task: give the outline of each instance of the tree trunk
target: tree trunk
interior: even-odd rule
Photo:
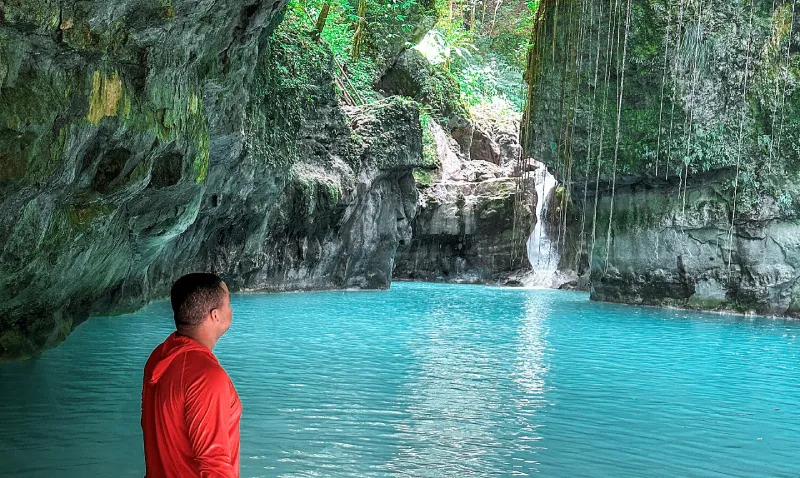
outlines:
[[[321,10],[316,23],[314,37],[316,40],[320,37],[323,30],[325,26],[330,9],[330,2],[325,2]]]
[[[352,56],[353,62],[359,59],[361,52],[361,46],[363,41],[364,31],[366,24],[365,16],[366,14],[366,0],[359,0],[357,12],[357,18],[355,26],[355,32],[353,37]]]

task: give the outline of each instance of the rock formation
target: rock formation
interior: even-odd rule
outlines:
[[[530,103],[523,126],[526,152],[545,163],[568,188],[559,199],[567,226],[562,252],[562,268],[591,268],[592,297],[599,300],[800,316],[800,256],[798,208],[800,189],[800,124],[797,120],[800,109],[800,15],[789,2],[777,2],[772,6],[758,2],[685,2],[632,0],[619,2],[561,1],[543,0],[536,26],[536,46],[529,56]]]
[[[166,295],[172,281],[187,271],[212,270],[222,275],[234,290],[278,290],[345,287],[388,288],[396,246],[409,239],[418,201],[411,170],[421,164],[421,136],[417,106],[399,98],[346,111],[339,105],[333,82],[331,56],[326,47],[301,33],[276,29],[285,0],[199,2],[179,0],[155,3],[145,12],[140,1],[59,3],[36,0],[0,4],[0,199],[4,212],[0,216],[0,358],[25,357],[57,344],[91,314],[122,313]]]
[[[518,123],[510,120],[503,125],[478,116],[471,143],[472,157],[464,154],[460,145],[436,121],[430,124],[438,159],[435,179],[429,184],[420,184],[420,211],[413,223],[413,235],[410,243],[399,247],[394,272],[395,278],[402,279],[470,283],[503,283],[511,276],[529,268],[525,245],[535,222],[536,194],[531,176],[520,166],[519,155],[522,149],[512,141],[518,128]],[[499,147],[498,140],[505,146]]]

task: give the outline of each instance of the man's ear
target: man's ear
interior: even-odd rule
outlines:
[[[219,309],[215,308],[216,309],[212,309],[210,312],[211,317],[214,322],[219,322],[220,320],[220,318]]]

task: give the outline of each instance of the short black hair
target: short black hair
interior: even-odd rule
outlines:
[[[176,327],[185,326],[193,327],[201,324],[205,316],[213,309],[220,307],[224,298],[223,281],[219,276],[209,273],[192,273],[183,276],[176,281],[170,290],[171,301]]]

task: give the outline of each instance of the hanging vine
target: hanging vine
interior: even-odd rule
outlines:
[[[664,42],[664,58],[660,99],[659,118],[657,144],[656,149],[655,176],[658,176],[659,165],[661,154],[661,145],[662,127],[664,104],[664,97],[668,66],[668,54],[670,34],[672,16],[668,12],[668,21],[665,33]]]
[[[669,135],[667,145],[667,151],[665,169],[665,179],[669,178],[669,165],[672,154],[675,109],[677,101],[677,81],[673,81],[671,100],[671,107],[670,118]],[[685,0],[681,0],[679,8],[678,23],[676,31],[675,44],[675,49],[680,48],[683,32],[683,24],[685,8]],[[674,55],[673,72],[677,75],[679,57],[678,55]]]
[[[746,108],[742,107],[739,127],[738,146],[736,165],[736,173],[734,182],[732,212],[728,234],[728,247],[729,251],[727,265],[728,276],[730,280],[733,248],[733,233],[736,218],[741,164],[742,148],[744,136],[744,125],[746,118]],[[750,73],[751,59],[751,46],[753,34],[753,20],[755,8],[755,0],[751,0],[748,33],[748,39],[746,43],[746,63],[742,89],[742,98],[743,102],[747,101],[748,82]]]
[[[783,85],[780,104],[781,117],[779,125],[777,137],[773,142],[770,149],[770,161],[768,164],[768,170],[771,166],[771,161],[773,157],[774,151],[781,151],[783,130],[784,132],[787,88],[790,76],[791,50],[792,38],[794,34],[794,25],[797,0],[792,0],[791,5],[791,10],[785,60],[782,70],[783,76]]]
[[[599,198],[601,167],[603,155],[603,145],[605,133],[605,120],[610,90],[610,83],[611,65],[613,50],[613,34],[614,26],[618,24],[615,22],[616,8],[612,12],[612,6],[613,0],[609,0],[609,18],[606,51],[606,57],[604,81],[605,87],[604,95],[602,103],[602,108],[600,128],[600,134],[598,146],[596,175],[592,235],[592,242],[589,254],[589,263],[591,268],[594,263],[594,252],[596,244],[597,234],[597,221]]]
[[[550,6],[550,1],[543,1],[540,5],[537,11],[532,30],[530,45],[527,57],[526,68],[523,74],[524,79],[527,83],[527,103],[523,111],[520,134],[520,142],[524,149],[529,150],[532,146],[531,124],[532,120],[532,112],[535,108],[537,97],[535,89],[541,73],[542,63],[542,41],[545,25],[545,15]]]
[[[593,88],[592,102],[589,115],[589,128],[587,144],[587,153],[584,162],[584,186],[582,207],[581,230],[574,267],[576,271],[580,269],[580,260],[585,246],[586,238],[586,220],[588,200],[588,190],[589,176],[591,171],[593,138],[595,123],[597,88]],[[597,37],[595,41],[597,47],[596,55],[594,59],[594,71],[593,84],[596,85],[598,80],[601,37],[600,19],[602,18],[603,10],[603,2],[599,2],[599,10],[598,23],[596,28],[597,32]],[[595,27],[594,5],[589,2],[590,18],[590,35]]]
[[[694,51],[691,70],[692,83],[688,107],[689,113],[684,129],[684,138],[686,148],[684,158],[684,170],[681,176],[683,183],[682,205],[681,212],[682,224],[685,223],[685,218],[686,200],[688,185],[689,167],[691,160],[691,152],[693,136],[693,129],[695,110],[695,104],[697,85],[700,73],[700,46],[702,41],[703,29],[703,0],[698,0],[697,15],[697,22],[694,35]],[[709,9],[713,7],[713,0],[710,0]],[[679,182],[678,193],[680,197],[680,184]]]
[[[618,98],[616,135],[614,159],[612,170],[612,189],[608,228],[606,242],[605,271],[607,272],[609,261],[610,248],[615,198],[616,176],[616,169],[618,160],[621,129],[622,105],[624,94],[625,73],[626,67],[628,41],[630,26],[631,0],[627,0],[625,31],[621,68]]]

